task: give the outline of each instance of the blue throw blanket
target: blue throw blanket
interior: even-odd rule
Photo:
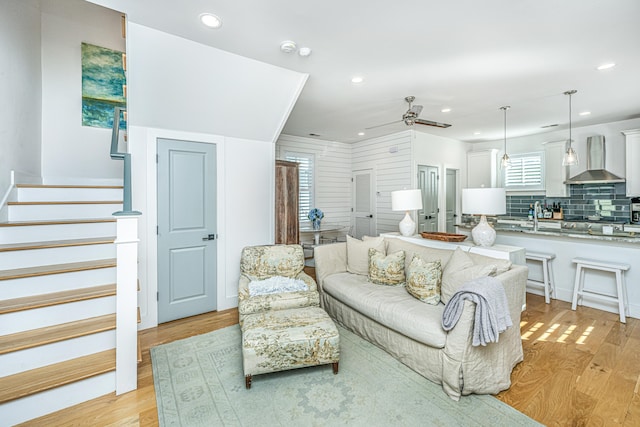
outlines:
[[[443,313],[442,324],[444,330],[449,331],[456,325],[461,315],[466,300],[476,303],[475,319],[473,333],[473,346],[485,346],[489,343],[498,341],[500,334],[512,325],[506,294],[502,283],[494,277],[482,277],[465,283],[452,297],[446,305]]]

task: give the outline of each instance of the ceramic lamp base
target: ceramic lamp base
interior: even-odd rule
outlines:
[[[479,223],[471,232],[473,239],[474,243],[479,246],[487,247],[491,246],[495,243],[496,237],[496,233],[493,227],[488,223],[485,215],[482,215]]]
[[[416,227],[415,223],[409,214],[409,212],[406,212],[405,216],[401,222],[399,223],[399,227],[400,233],[404,236],[410,236],[414,235]]]

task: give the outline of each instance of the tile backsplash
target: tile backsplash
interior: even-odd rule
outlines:
[[[626,197],[626,183],[612,183],[608,184],[570,184],[570,197],[559,197],[547,198],[543,196],[521,195],[507,195],[507,216],[527,217],[529,206],[538,201],[543,207],[545,203],[550,206],[555,203],[560,203],[566,219],[575,220],[585,219],[589,216],[599,214],[604,220],[630,222],[630,198]]]

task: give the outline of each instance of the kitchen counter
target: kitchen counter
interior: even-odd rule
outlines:
[[[551,236],[614,242],[623,242],[627,243],[640,244],[640,226],[636,225],[622,224],[613,224],[581,221],[539,220],[538,229],[534,230],[534,222],[525,218],[509,217],[500,218],[492,224],[497,233],[504,232],[523,233],[544,236]],[[456,226],[462,230],[472,230],[475,224],[461,224]],[[602,232],[609,226],[609,233]]]

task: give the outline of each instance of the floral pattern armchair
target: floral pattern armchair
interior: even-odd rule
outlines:
[[[238,307],[241,326],[245,317],[250,314],[261,313],[273,310],[284,310],[288,309],[319,306],[319,296],[315,280],[303,272],[304,264],[304,253],[301,245],[266,245],[245,247],[242,252],[240,264],[241,274],[239,281]],[[249,283],[254,280],[263,280],[275,276],[279,276],[302,280],[307,284],[308,290],[265,295],[259,295],[249,296]]]

